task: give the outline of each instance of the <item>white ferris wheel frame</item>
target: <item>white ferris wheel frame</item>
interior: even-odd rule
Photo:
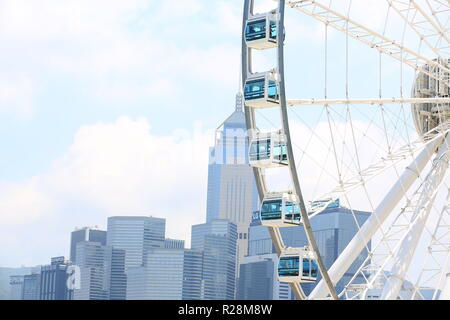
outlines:
[[[330,202],[325,202],[312,213],[308,213],[304,203],[293,152],[287,110],[287,106],[296,106],[370,104],[375,105],[417,103],[450,104],[450,97],[414,98],[343,99],[302,99],[290,100],[286,99],[284,76],[284,15],[285,5],[294,8],[335,29],[389,56],[438,81],[450,86],[449,78],[444,73],[450,73],[449,66],[442,61],[450,52],[450,40],[446,30],[435,15],[444,12],[450,12],[450,1],[446,7],[441,0],[426,0],[434,17],[430,17],[415,1],[410,0],[408,6],[402,0],[386,0],[405,22],[440,59],[431,59],[364,26],[320,3],[313,0],[290,1],[278,0],[277,19],[278,42],[277,49],[277,76],[280,86],[280,112],[283,132],[286,136],[287,151],[289,172],[300,209],[302,223],[311,249],[318,259],[318,265],[322,279],[307,297],[298,283],[290,283],[291,288],[297,299],[337,299],[336,285],[370,240],[427,166],[435,154],[431,169],[425,180],[414,193],[415,201],[408,204],[408,208],[411,212],[411,222],[403,236],[398,242],[395,252],[387,258],[395,260],[380,299],[396,299],[399,293],[435,198],[436,192],[446,175],[449,163],[450,121],[443,122],[431,131],[423,134],[415,141],[391,153],[377,163],[361,171],[358,176],[343,182],[325,196]],[[321,212],[333,201],[369,179],[374,177],[405,158],[405,154],[411,155],[420,151],[389,191],[328,271],[322,260],[309,220]],[[245,27],[249,16],[253,14],[253,5],[255,0],[245,0],[242,33],[242,85],[252,72],[252,49],[247,46],[245,39]],[[279,227],[268,227],[276,253],[279,257],[285,248]],[[261,168],[253,167],[260,200],[264,197],[269,191]],[[252,131],[257,128],[254,108],[244,106],[247,128]],[[444,71],[440,73],[432,72],[425,66],[432,66]],[[432,6],[438,3],[438,8]]]

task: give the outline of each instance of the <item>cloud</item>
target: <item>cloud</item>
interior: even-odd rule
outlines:
[[[0,253],[0,261],[6,261],[23,256],[36,256],[34,263],[43,263],[42,256],[37,254],[41,249],[46,252],[53,249],[61,251],[61,243],[56,243],[37,249],[35,245],[40,246],[39,242],[46,243],[48,237],[61,239],[68,236],[75,226],[96,224],[106,226],[106,217],[114,215],[151,215],[167,218],[167,236],[189,240],[191,224],[202,223],[205,215],[208,148],[213,140],[213,133],[203,130],[199,122],[192,132],[178,131],[169,136],[156,136],[152,134],[149,123],[143,118],[134,120],[128,117],[121,117],[112,123],[100,123],[81,127],[76,133],[72,144],[65,154],[54,162],[51,169],[28,180],[16,183],[2,182],[0,189],[0,233],[3,237],[14,238],[15,245],[8,248],[3,247]],[[36,239],[34,245],[26,245],[30,238]],[[20,255],[13,254],[10,250],[21,251]],[[17,230],[15,234],[10,234],[11,230]]]

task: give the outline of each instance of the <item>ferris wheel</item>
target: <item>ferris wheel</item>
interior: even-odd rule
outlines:
[[[267,226],[276,252],[279,258],[278,273],[280,282],[288,282],[297,299],[450,299],[450,220],[448,171],[450,155],[450,0],[392,0],[378,1],[377,11],[383,17],[380,30],[366,22],[374,12],[360,4],[355,15],[356,0],[343,1],[321,0],[274,0],[272,10],[256,12],[257,0],[244,0],[242,35],[242,81],[246,120],[250,138],[249,161],[253,168],[261,204],[259,217],[262,225]],[[318,242],[314,222],[322,213],[336,206],[344,208],[353,219],[356,231],[330,266],[323,259],[324,248]],[[308,245],[299,248],[287,247],[283,241],[281,229],[303,225]],[[322,32],[314,34],[320,43],[308,43],[297,24],[291,31],[285,17],[292,12],[293,17],[315,24]],[[256,70],[259,54],[272,64],[268,69]],[[308,296],[301,285],[319,280]],[[307,53],[310,58],[298,62],[299,50],[319,50]],[[301,44],[285,55],[296,38],[302,38]],[[371,212],[363,222],[358,215],[361,210]],[[377,98],[360,98],[360,94],[371,94]],[[358,57],[352,56],[351,48],[356,48]],[[354,97],[350,94],[352,86],[356,88]]]

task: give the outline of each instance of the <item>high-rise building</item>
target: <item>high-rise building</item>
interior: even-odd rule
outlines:
[[[106,231],[100,230],[96,227],[85,227],[80,229],[77,229],[71,233],[70,261],[74,264],[76,264],[76,245],[78,242],[85,241],[99,242],[103,245],[106,245],[106,241],[107,235]]]
[[[67,285],[68,276],[67,269],[70,265],[68,261],[66,261],[64,257],[55,257],[51,259],[51,265],[46,265],[41,267],[41,272],[40,279],[41,277],[40,288],[40,300],[71,300],[73,297],[73,290],[69,289]]]
[[[191,243],[192,249],[203,251],[202,277],[201,300],[231,300],[235,299],[236,272],[237,250],[237,229],[236,224],[228,220],[222,219],[216,219],[204,224],[196,225],[192,226],[192,238]]]
[[[23,296],[23,289],[24,275],[13,275],[11,276],[10,277],[10,283],[9,281],[10,287],[10,299],[13,300],[22,300]]]
[[[202,265],[202,252],[194,250],[179,248],[155,248],[149,250],[146,256],[146,261],[142,267],[134,268],[130,268],[128,272],[127,295],[127,300],[192,300],[199,299],[200,295],[202,275],[201,271]]]
[[[344,249],[358,230],[351,211],[345,208],[339,207],[335,208],[328,208],[311,220],[311,223],[317,243],[326,267],[330,268],[333,263]],[[245,272],[240,275],[238,291],[238,296],[243,296],[247,299],[256,299],[260,292],[252,291],[248,289],[248,283],[263,282],[269,283],[272,281],[265,278],[259,279],[259,275],[244,271],[255,267],[255,257],[259,257],[259,259],[269,259],[273,261],[276,269],[278,262],[267,227],[261,225],[259,220],[255,219],[252,223],[249,230],[249,251],[245,263],[241,267],[241,271]],[[284,242],[287,247],[302,247],[308,244],[307,239],[302,226],[297,227],[285,228],[279,228]],[[340,282],[337,285],[337,291],[341,291],[343,287],[353,276],[368,254],[363,252],[347,271]],[[278,285],[272,283],[267,286],[260,285],[269,289],[273,293],[267,292],[266,296],[272,294],[280,299],[291,299],[292,295],[289,288],[289,294],[285,294],[287,290],[286,284],[280,283]],[[370,215],[370,212],[357,211],[353,211],[359,225],[362,225]],[[315,283],[302,284],[303,289],[308,295],[320,279],[320,275]],[[362,281],[362,279],[356,279],[356,281]],[[244,266],[249,263],[251,266]]]
[[[154,248],[160,248],[164,247],[165,237],[165,219],[145,216],[116,216],[108,218],[107,235],[107,245],[117,249],[121,249],[125,250],[125,270],[136,267],[141,267],[145,260],[147,250]]]
[[[237,298],[239,300],[275,300],[273,286],[276,278],[275,269],[275,263],[274,259],[264,258],[258,261],[241,264],[241,270],[238,283]]]
[[[243,111],[243,99],[241,94],[236,95],[236,110],[216,129],[216,135],[215,146],[210,149],[208,172],[207,207],[207,217],[206,222],[210,222],[215,219],[227,219],[233,222],[237,225],[238,240],[238,260],[241,261],[247,252],[247,234],[249,225],[251,221],[252,212],[259,207],[259,201],[252,167],[250,166],[248,157],[249,139],[246,128],[245,115]]]
[[[164,244],[164,248],[170,248],[183,249],[185,244],[185,241],[183,240],[174,239],[166,238]]]
[[[113,247],[112,249],[111,266],[110,291],[109,300],[126,300],[126,294],[127,278],[125,268],[125,250],[121,249],[117,249]]]
[[[40,272],[38,273],[34,273],[27,275],[24,276],[23,281],[22,299],[25,300],[40,300]]]
[[[76,248],[77,265],[80,269],[80,288],[74,290],[74,300],[94,300],[125,299],[126,290],[125,263],[125,254],[124,250],[118,249],[114,249],[110,246],[105,246],[98,242],[81,241],[77,243]]]

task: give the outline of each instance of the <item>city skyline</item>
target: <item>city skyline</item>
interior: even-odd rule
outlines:
[[[214,130],[233,110],[236,93],[239,89],[239,67],[242,2],[186,0],[174,10],[169,10],[168,5],[141,0],[108,2],[98,1],[93,5],[80,2],[73,6],[48,0],[33,8],[33,15],[22,1],[2,1],[3,10],[1,40],[11,45],[0,53],[1,60],[11,62],[3,73],[8,79],[0,78],[0,112],[2,116],[0,142],[4,151],[0,161],[0,229],[4,249],[0,251],[0,265],[9,267],[45,263],[47,256],[63,253],[66,249],[41,235],[52,233],[66,244],[72,227],[83,225],[80,219],[105,228],[105,217],[113,215],[154,215],[168,218],[168,236],[189,240],[189,225],[201,223],[206,209],[207,168],[209,147],[214,145]],[[311,54],[321,47],[322,29],[311,19],[298,19],[297,13],[288,12],[287,23],[304,31],[296,36],[298,43],[290,47],[289,57],[305,58],[295,60],[288,71],[292,86],[303,88],[299,95],[309,97],[323,93],[305,79],[296,76],[297,70],[313,75],[322,68],[321,61],[311,62]],[[340,66],[344,58],[339,36],[330,31],[330,49],[337,53],[330,58],[330,65]],[[383,21],[383,8],[378,1],[365,1],[365,7],[371,7],[370,25],[380,25]],[[338,97],[345,95],[340,73],[332,73],[330,78],[329,94]],[[373,94],[362,82],[352,81],[350,89],[364,96]],[[369,61],[365,49],[355,45],[353,54],[361,57],[357,64],[361,66]],[[395,96],[397,82],[391,79],[392,85],[383,89],[386,96]],[[147,21],[159,22],[161,33],[155,34]],[[24,47],[34,51],[39,63],[26,54]],[[355,14],[360,17],[365,10],[356,2]],[[273,8],[273,1],[262,1],[262,7]],[[376,70],[367,70],[373,77],[365,81],[375,81]],[[36,48],[35,44],[43,40],[49,45]],[[267,59],[261,57],[257,64],[267,65]],[[353,77],[360,75],[359,68],[355,68]],[[202,36],[190,30],[203,30]],[[84,47],[84,54],[73,56]],[[18,92],[23,92],[23,98],[16,99]],[[35,25],[46,26],[36,31]],[[154,68],[154,61],[158,61],[159,68]],[[183,201],[171,201],[181,196]],[[405,72],[405,81],[411,76]]]
[[[449,225],[450,111],[449,4],[436,0],[417,0],[406,3],[399,0],[302,1],[266,0],[219,1],[187,0],[179,5],[151,0],[103,0],[66,2],[43,0],[41,4],[28,4],[26,0],[0,0],[0,119],[0,298],[4,298],[7,278],[11,298],[26,300],[230,300],[241,299],[344,300],[446,299],[450,291],[450,231]]]

